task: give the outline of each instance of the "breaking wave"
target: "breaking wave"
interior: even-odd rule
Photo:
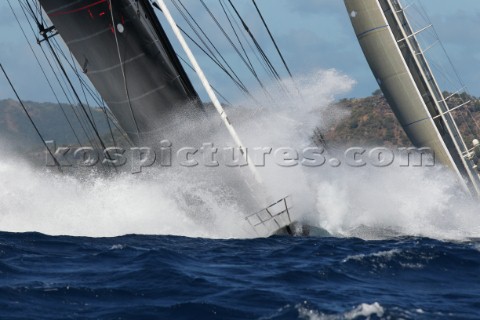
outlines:
[[[130,234],[154,234],[212,238],[250,238],[256,235],[243,218],[246,213],[243,196],[229,179],[211,180],[218,172],[203,168],[184,171],[152,169],[141,175],[124,174],[108,177],[91,174],[75,176],[61,176],[33,168],[12,156],[3,156],[0,160],[0,227],[2,231],[18,232],[35,231],[52,235],[67,235],[100,237]],[[289,169],[269,164],[261,170],[268,190],[276,199],[292,194],[295,204],[293,218],[324,229],[334,236],[374,239],[405,235],[422,236],[440,239],[463,239],[480,236],[480,217],[477,203],[464,197],[449,172],[441,168],[402,168],[393,166],[386,168],[367,167],[363,168],[331,167],[328,163],[319,168],[294,167]],[[274,147],[289,146],[300,149],[311,145],[310,134],[320,122],[326,127],[344,116],[346,112],[329,107],[337,95],[347,93],[356,82],[335,70],[326,70],[298,79],[297,84],[303,93],[304,98],[272,106],[266,101],[261,102],[264,108],[230,108],[229,113],[240,135],[249,145]]]
[[[354,236],[366,239],[379,239],[402,235],[427,237],[436,239],[457,240],[480,237],[480,217],[478,213],[479,202],[463,194],[455,179],[447,169],[439,167],[435,168],[409,168],[392,167],[383,169],[375,168],[366,168],[362,170],[339,170],[328,178],[315,182],[317,218],[317,224],[332,233],[345,236]]]
[[[309,308],[301,304],[296,306],[298,310],[300,319],[311,320],[340,320],[365,319],[363,318],[369,319],[372,317],[378,318],[382,318],[385,312],[384,308],[377,302],[371,304],[367,304],[365,303],[358,306],[352,310],[347,312],[335,315],[328,314],[324,314],[313,309],[309,309]]]

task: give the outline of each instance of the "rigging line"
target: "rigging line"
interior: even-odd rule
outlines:
[[[62,81],[60,79],[55,69],[42,46],[40,46],[45,58],[51,69],[53,74],[57,81],[73,113],[77,119],[78,123],[80,126],[87,140],[93,145],[95,143],[92,143],[93,139],[89,135],[86,124],[85,120],[81,116],[78,111],[71,99],[73,99],[71,92],[66,93],[69,88],[65,81],[62,77]],[[64,86],[67,86],[67,91]],[[63,80],[63,86],[62,84]]]
[[[194,17],[193,17],[180,0],[177,0],[180,5],[188,16],[193,22],[213,48],[225,65],[224,69],[226,70],[228,68],[233,75],[246,91],[248,91],[246,86],[231,66],[226,60],[215,45],[204,31],[200,26]],[[188,19],[178,5],[175,0],[172,0],[172,2],[178,11],[180,12],[187,23],[207,49],[209,51],[216,57],[207,44],[203,40],[199,34],[196,30],[188,20]],[[222,63],[217,60],[220,64]]]
[[[114,146],[117,146],[116,140],[114,135],[108,115],[105,110],[106,106],[104,101],[95,96],[92,90],[85,81],[81,77],[78,71],[76,69],[75,71],[80,82],[82,87],[83,92],[84,90],[85,99],[87,99],[85,92],[85,88],[87,91],[93,99],[98,105],[98,106],[102,112],[105,116],[105,119],[107,123],[112,140]],[[72,54],[72,60],[74,59]]]
[[[443,43],[440,42],[440,45],[447,56],[448,59],[450,64],[452,65],[454,72],[459,81],[461,86],[463,87],[467,87],[466,86],[460,77],[459,73],[453,65],[453,62],[447,52],[445,47],[444,47]],[[467,107],[467,111],[477,130],[480,131],[480,127],[478,123],[468,108]],[[436,34],[435,28],[434,30],[435,34]]]
[[[252,0],[253,3],[270,37],[282,61],[290,77],[293,79],[293,76],[290,70],[282,53],[272,33],[265,20],[263,15],[260,10],[255,0]]]
[[[214,63],[232,80],[243,93],[251,99],[257,104],[258,104],[258,102],[248,90],[245,86],[241,84],[238,80],[233,77],[226,68],[207,52],[207,50],[202,47],[195,39],[187,33],[184,29],[177,25],[177,26],[184,35],[199,49]],[[155,8],[161,12],[160,8],[156,6],[153,7]],[[208,46],[207,49],[209,49]]]
[[[84,131],[85,136],[92,146],[99,148],[100,145],[97,143],[95,137],[94,139],[95,134],[88,122],[88,115],[86,118],[86,112],[82,113],[79,109],[83,109],[83,106],[80,100],[76,99],[75,96],[76,92],[74,87],[68,84],[70,77],[64,73],[63,73],[61,69],[62,63],[59,62],[58,52],[64,53],[60,49],[56,49],[60,51],[55,51],[55,47],[52,47],[56,44],[49,41],[49,44],[51,44],[49,52],[52,59],[56,60],[54,72],[59,72],[61,81],[60,85],[78,120],[81,126]],[[40,46],[43,51],[43,47],[40,44]],[[77,103],[71,102],[77,100]]]
[[[222,26],[209,8],[205,3],[203,0],[200,0],[200,2],[219,29],[223,34],[232,47],[240,57],[247,67],[252,73],[259,81],[261,86],[263,87],[263,85],[260,80],[259,80],[255,71],[247,62],[240,52],[238,48],[233,42],[230,37]]]
[[[65,78],[62,76],[62,80],[68,91],[69,91],[69,95],[66,92],[58,77],[56,73],[41,44],[40,47],[56,78],[58,82],[60,87],[64,93],[66,98],[75,114],[79,123],[83,130],[86,137],[90,142],[92,146],[96,145],[95,140],[90,137],[86,129],[89,127],[87,123],[86,127],[83,123],[84,121],[86,125],[86,120],[82,121],[82,117],[78,116],[76,109],[73,104],[69,97],[70,94],[73,99],[73,95],[65,79],[69,80],[68,75],[65,74]],[[30,9],[26,9],[22,1],[21,3],[23,11],[25,15],[25,10],[29,10],[32,17],[37,24],[40,29],[42,25],[36,18],[36,16],[32,14],[33,10],[28,1],[26,4]],[[53,57],[58,59],[55,53],[52,47],[50,45],[50,53]],[[27,17],[28,26],[29,25],[34,35],[36,34]],[[61,65],[61,64],[58,60],[56,65],[59,70]],[[72,86],[72,88],[76,94],[75,89]],[[36,42],[39,42],[38,37]],[[82,105],[80,100],[79,99],[80,105]]]
[[[67,93],[66,93],[64,88],[60,83],[60,86],[71,106],[73,111],[79,122],[79,123],[83,130],[85,135],[92,145],[93,146],[98,145],[95,147],[99,148],[100,145],[95,142],[95,139],[92,139],[87,132],[86,127],[89,128],[91,127],[87,124],[85,128],[83,122],[77,113],[76,108],[74,108],[73,104],[68,97]],[[77,71],[76,70],[70,63],[63,50],[55,39],[53,39],[53,44],[56,48],[61,54],[65,60],[70,66],[75,73]],[[42,46],[40,46],[54,74],[57,79],[57,81],[59,81],[58,77],[53,69],[53,67],[50,62],[44,51]],[[67,84],[66,85],[65,79],[62,78],[62,79],[67,87],[68,90],[69,88]],[[52,50],[54,56],[55,55],[54,50]],[[81,106],[81,102],[80,100],[80,104]],[[88,116],[87,114],[87,118],[88,120]],[[37,23],[39,23],[38,20]],[[68,76],[65,77],[68,78]]]
[[[231,27],[232,31],[233,31],[240,46],[251,68],[252,68],[255,72],[254,67],[247,53],[243,44],[240,39],[238,34],[234,27],[233,23],[230,18],[222,1],[223,0],[219,0],[219,2],[226,17]]]
[[[105,105],[102,107],[100,107],[105,116],[105,119],[107,123],[109,130],[110,133],[112,138],[113,146],[116,147],[118,146],[115,138],[111,124],[108,115],[105,110]]]
[[[242,28],[232,12],[229,6],[228,6],[223,2],[226,0],[220,0],[232,18],[231,18],[237,27],[242,37],[245,41],[256,59],[271,79],[271,80],[275,81],[276,80],[273,73],[272,72],[268,67],[265,62],[264,60],[262,63],[262,59],[259,56],[256,50],[255,50],[245,34],[245,32],[243,28]]]
[[[110,119],[106,111],[106,105],[103,99],[99,98],[97,95],[84,79],[82,77],[79,72],[77,67],[75,65],[75,59],[70,51],[71,62],[67,59],[64,52],[59,47],[57,42],[57,47],[61,52],[64,57],[69,65],[76,75],[79,81],[86,100],[88,101],[85,90],[87,91],[90,96],[102,111],[104,113],[112,140],[115,146],[117,146],[112,128],[111,126]],[[93,119],[92,109],[90,110],[90,113]]]
[[[66,81],[62,78],[62,82],[60,79],[56,71],[42,46],[40,46],[45,58],[51,69],[58,84],[64,95],[71,110],[75,116],[87,140],[93,145],[94,145],[93,139],[89,135],[87,128],[88,126],[85,121],[79,113],[77,109],[72,101],[73,97],[70,91],[67,93],[68,89],[70,88],[66,85]],[[64,86],[64,85],[67,86],[67,92]],[[63,85],[62,83],[63,80]]]
[[[134,147],[135,146],[128,136],[124,129],[120,127],[115,117],[109,108],[105,107],[104,109],[111,122],[114,126],[115,128],[127,143],[132,147]]]
[[[280,76],[266,54],[258,43],[258,42],[254,44],[260,52],[262,56],[267,62],[268,67],[272,70],[274,77],[274,79],[278,85],[278,86],[284,93],[288,95],[288,91],[285,86]]]
[[[230,101],[226,98],[212,85],[211,84],[212,89],[227,103],[230,105],[232,105]],[[186,65],[192,70],[195,71],[195,70],[191,64],[178,54],[177,53],[177,57]]]
[[[126,132],[119,125],[114,115],[113,115],[108,107],[102,99],[100,106],[108,120],[108,125],[113,124],[113,125],[120,135],[130,146],[134,147],[134,145],[131,141],[126,134]],[[113,132],[113,127],[112,130]]]
[[[243,84],[239,82],[230,74],[226,68],[219,63],[216,62],[208,53],[204,48],[189,35],[180,27],[179,28],[184,35],[193,43],[210,59],[231,79],[244,94],[258,104],[258,102],[254,97]]]
[[[454,65],[452,60],[445,47],[442,41],[440,41],[440,38],[435,27],[432,28],[436,38],[439,40],[440,44],[441,47],[447,57],[448,60],[453,69],[454,72],[457,79],[460,83],[461,87],[466,87],[466,86],[463,81]],[[423,14],[422,14],[427,21],[428,23],[432,24],[431,21],[430,17],[425,9],[425,8],[422,3],[418,2],[420,9]],[[475,125],[476,129],[480,131],[480,126],[468,108],[467,109],[468,113]]]
[[[73,71],[77,77],[78,81],[79,80],[81,91],[82,89],[83,96],[85,100],[85,102],[87,106],[87,110],[88,110],[94,126],[98,129],[95,118],[93,114],[93,111],[87,96],[83,85],[77,70],[75,69],[73,69]]]
[[[95,96],[92,92],[88,85],[82,78],[79,72],[77,67],[75,65],[75,61],[72,53],[70,50],[70,57],[72,61],[69,61],[69,59],[66,55],[64,51],[60,46],[56,39],[53,44],[63,57],[63,58],[70,67],[75,74],[82,90],[93,124],[94,129],[98,130],[94,114],[93,113],[93,109],[90,105],[88,99],[85,89],[89,92],[89,94],[94,101],[96,101]],[[115,144],[115,139],[109,122],[107,122],[112,138],[112,140]],[[113,159],[109,151],[104,154],[109,158],[107,159],[113,160]],[[119,170],[114,166],[115,171]],[[107,150],[104,148],[104,152]]]
[[[41,42],[40,41],[37,37],[34,28],[30,22],[30,20],[28,17],[26,12],[28,11],[32,19],[36,21],[36,22],[38,26],[38,20],[36,20],[36,17],[33,12],[31,7],[28,7],[31,9],[27,9],[27,4],[26,4],[22,1],[20,1],[21,8],[27,22],[27,24],[30,28],[35,39],[36,39],[37,43]],[[50,65],[52,73],[56,76],[56,71],[55,71],[50,63],[50,61],[46,55],[44,51],[42,46],[39,47],[42,51],[45,59]],[[24,35],[30,47],[30,42],[24,32]],[[65,97],[68,101],[71,104],[69,97],[65,93]],[[62,86],[61,82],[57,79],[60,87],[62,88]],[[20,23],[17,18],[17,23],[19,23],[20,28],[23,30]],[[16,16],[13,10],[12,8],[12,13]],[[64,84],[66,84],[65,82],[64,80]],[[35,57],[35,52],[34,55]]]
[[[43,19],[41,11],[41,6],[39,2],[40,1],[35,1],[33,7],[34,5],[35,10],[34,11],[32,7],[30,11],[29,9],[29,13],[34,20],[36,21],[41,20],[43,21]],[[23,5],[25,4],[22,4],[22,0],[19,1],[21,5]],[[24,0],[25,2],[29,0]],[[38,13],[38,18],[37,16]]]
[[[90,95],[93,99],[98,105],[98,100],[96,100],[94,95],[93,95],[91,91],[88,91],[90,89],[88,85],[84,79],[82,77],[78,70],[78,68],[74,67],[75,63],[75,59],[73,56],[72,52],[70,51],[71,62],[73,63],[69,63],[72,68],[77,76],[85,98],[86,99],[88,105],[88,99],[85,90],[86,88]],[[108,116],[105,112],[104,110],[105,106],[105,104],[103,100],[101,100],[101,106],[99,103],[99,106],[103,113],[105,113],[107,123],[112,140],[114,146],[116,146],[116,142]],[[91,107],[89,106],[90,113],[95,123],[95,118],[93,115],[93,111]],[[102,107],[103,104],[103,109]]]
[[[43,20],[42,12],[42,8],[40,3],[39,1],[35,1],[35,3],[37,4],[38,16],[41,17],[39,18]]]
[[[115,147],[119,146],[118,145],[116,141],[115,135],[113,131],[113,129],[111,123],[113,123],[110,118],[106,110],[107,108],[104,101],[102,100],[99,105],[98,107],[104,115],[105,116],[105,120],[107,124],[112,140],[114,148]],[[116,128],[120,133],[122,136],[123,134],[119,128],[117,126]],[[130,145],[133,146],[133,144]]]
[[[234,10],[236,14],[242,23],[243,26],[251,38],[255,45],[255,46],[267,64],[274,74],[280,85],[280,86],[285,93],[288,93],[288,91],[285,87],[279,74],[266,54],[258,42],[248,26],[241,16],[231,0],[228,0],[228,1]]]
[[[187,43],[181,32],[178,28],[172,16],[163,0],[157,0],[158,5],[162,8],[166,19],[181,46],[185,52],[196,71],[200,81],[202,82],[204,88],[220,116],[228,131],[232,138],[239,147],[243,150],[243,144],[220,103],[217,97],[211,88],[207,78]],[[256,168],[251,161],[248,161],[250,170],[258,184],[262,184],[262,179]],[[245,152],[244,150],[245,157],[251,160]]]
[[[429,63],[435,67],[437,72],[451,84],[449,85],[455,86],[455,83],[451,80],[447,74],[447,72],[444,68],[433,61],[429,61]],[[478,129],[478,127],[474,128],[472,128],[472,124],[469,120],[468,122],[467,119],[461,111],[459,109],[460,115],[460,116],[465,124],[466,124],[467,128],[473,136],[475,136],[479,134]],[[468,105],[472,105],[468,104],[466,108],[463,109],[467,112],[467,114],[475,124],[475,119],[471,113]],[[456,95],[464,104],[466,100],[462,98],[460,92]],[[460,79],[459,78],[459,83],[464,87],[462,88],[466,88],[466,86],[462,83]],[[448,101],[445,101],[446,105],[450,108]],[[464,92],[468,94],[465,89]],[[452,67],[453,69],[453,64]]]
[[[109,115],[108,110],[108,108],[103,100],[102,99],[102,104],[100,105],[100,109],[101,109],[105,116],[105,120],[107,123],[112,139],[113,143],[115,147],[119,146],[119,144],[117,144],[114,132],[114,127],[113,129],[112,124],[119,133],[127,142],[132,148],[134,145],[126,135],[126,134],[122,128],[120,128],[115,119],[113,115]]]
[[[436,69],[431,71],[435,72],[435,76],[436,75],[440,74],[442,77],[444,81],[448,82],[448,85],[455,87],[459,85],[462,88],[466,87],[464,83],[461,81],[457,79],[458,81],[456,84],[452,78],[451,80],[451,73],[449,76],[449,73],[447,69],[434,61],[432,58],[431,60],[427,62]],[[428,59],[427,58],[424,54],[426,60]],[[447,84],[444,85],[447,86]]]
[[[275,76],[278,80],[282,80],[281,79],[278,73],[269,59],[261,47],[253,34],[243,18],[241,16],[234,4],[233,4],[231,0],[227,0],[232,8],[239,19],[248,35],[249,35],[255,46],[267,64],[272,70]]]
[[[180,12],[185,21],[189,24],[190,27],[201,41],[208,51],[212,53],[212,55],[216,57],[215,55],[208,46],[196,30],[194,26],[190,23],[188,19],[189,18],[194,23],[196,27],[210,44],[225,64],[235,76],[237,80],[241,82],[240,78],[236,74],[233,69],[224,58],[223,56],[211,40],[210,38],[204,31],[189,11],[184,5],[181,0],[177,0],[178,4],[175,0],[171,0],[171,1],[179,12]],[[180,5],[184,10],[180,9]],[[217,59],[218,63],[220,61]]]
[[[196,21],[184,7],[184,10],[181,9],[178,3],[173,0],[171,0],[172,4],[174,5],[177,10],[182,16],[185,21],[189,26],[207,50],[208,50],[212,57],[214,57],[217,63],[221,63],[214,52],[213,52],[203,38],[196,29],[200,30],[207,41],[209,41],[213,48],[216,48],[210,40],[210,39],[203,31]],[[196,26],[197,28],[190,22],[190,18]],[[180,5],[182,5],[183,6],[181,2]],[[217,53],[219,54],[218,50]]]
[[[267,94],[267,95],[271,97],[268,93],[266,88],[258,76],[254,69],[250,67],[248,63],[245,59],[240,52],[238,48],[233,42],[230,37],[226,32],[224,28],[221,25],[218,20],[213,14],[206,4],[205,4],[204,0],[200,0],[201,3],[210,16],[221,31],[223,33],[225,37],[241,59],[254,76],[261,87]]]
[[[49,153],[52,157],[59,171],[62,172],[61,166],[60,164],[49,147],[35,123],[23,102],[20,97],[9,77],[4,68],[2,64],[0,62],[0,68],[2,71],[9,84],[17,99],[28,118],[39,137]]]
[[[80,77],[79,78],[79,79],[84,87],[97,104],[99,105],[106,117],[108,126],[109,126],[110,133],[112,136],[112,140],[116,146],[116,144],[113,132],[111,127],[111,123],[113,123],[118,131],[123,135],[122,130],[114,123],[116,122],[111,119],[106,111],[107,107],[104,101],[101,97],[98,97],[98,93],[95,92],[88,84],[85,80]],[[59,48],[59,45],[57,41],[56,45],[61,54],[63,55],[64,59],[67,59],[63,50]],[[70,67],[76,72],[76,68],[67,60],[66,60]],[[127,139],[128,143],[132,146],[134,145]],[[78,73],[77,71],[77,75],[78,77]]]
[[[210,44],[218,54],[223,61],[227,67],[225,67],[220,61],[216,61],[209,57],[240,89],[249,98],[255,103],[258,104],[258,102],[250,92],[246,86],[220,52],[207,35],[188,11],[184,6],[185,10],[190,17],[194,22]],[[212,52],[208,45],[201,38],[201,37],[182,12],[178,7],[175,2],[171,1],[175,5],[192,29],[200,39],[208,51]],[[202,51],[206,54],[206,50],[187,34],[183,29],[179,27],[179,29]],[[226,70],[228,66],[228,68],[230,71]]]
[[[299,89],[290,69],[274,37],[268,25],[267,24],[265,19],[258,6],[256,2],[256,0],[252,0],[253,3],[271,39],[289,75],[292,81],[292,83],[295,87],[299,95],[303,99],[300,89]]]
[[[454,121],[457,125],[459,128],[460,126],[455,119],[455,114],[460,115],[460,116],[462,120],[465,124],[471,135],[475,138],[477,138],[478,131],[477,133],[476,130],[473,130],[471,124],[469,120],[468,122],[462,111],[457,109],[456,111],[450,112],[450,116]],[[462,139],[465,140],[463,136],[465,135],[459,130],[459,134]],[[468,106],[464,109],[468,111]]]
[[[72,124],[68,118],[64,109],[64,107],[60,102],[58,97],[54,89],[50,80],[47,76],[45,71],[39,60],[39,59],[32,46],[28,40],[28,38],[24,29],[21,25],[19,20],[11,5],[10,0],[8,0],[9,5],[11,10],[15,17],[24,37],[28,44],[33,55],[34,55],[35,59],[43,74],[45,79],[46,79],[47,83],[51,90],[64,116],[80,146],[82,146],[78,136],[77,135],[74,129]]]
[[[140,141],[140,132],[139,128],[138,123],[135,116],[134,111],[132,107],[129,90],[128,89],[128,85],[124,67],[124,63],[122,60],[119,43],[117,35],[117,29],[115,23],[113,12],[113,9],[112,0],[108,0],[112,24],[112,27],[115,39],[118,56],[122,74],[126,96],[128,100],[128,103],[132,118],[134,122],[137,133],[138,140]]]
[[[98,127],[96,123],[95,117],[94,117],[92,108],[89,102],[87,95],[86,95],[84,82],[82,80],[80,73],[78,72],[78,68],[72,67],[73,72],[75,73],[79,82],[86,103],[94,124],[97,128]],[[68,52],[70,52],[70,56],[72,60],[73,65],[75,62],[73,55],[71,51]]]
[[[97,129],[93,123],[91,118],[90,118],[86,109],[72,83],[63,65],[58,56],[55,52],[48,38],[45,42],[47,43],[61,69],[74,94],[84,113],[95,134],[98,139],[100,144],[104,151],[106,147]]]
[[[24,9],[23,12],[25,14],[27,21],[29,20],[25,10],[27,5],[21,0],[19,0],[19,2],[20,6]],[[28,14],[30,15],[33,20],[37,21],[35,13],[30,12],[30,10],[28,10]],[[9,3],[11,9],[13,10],[9,0],[7,0]],[[26,1],[28,0],[23,0]]]
[[[58,77],[57,74],[52,65],[41,45],[40,48],[52,71],[60,87],[65,95],[65,97],[70,106],[74,112],[75,115],[87,139],[88,140],[92,140],[91,139],[88,135],[86,130],[83,125],[82,122],[78,116],[68,95],[65,91],[63,86]],[[29,10],[25,8],[23,3],[21,2],[23,12],[26,18],[27,18],[27,22],[38,43],[38,39],[36,38],[36,34],[27,16],[26,15],[25,10]],[[63,78],[64,84],[66,84]],[[28,40],[27,41],[29,44]]]
[[[69,60],[61,47],[58,42],[54,39],[53,44],[56,48],[57,50],[62,56],[71,69],[77,74],[78,79],[87,91],[92,99],[98,104],[100,105],[103,103],[101,98],[98,95],[88,84],[83,78],[78,76],[80,74],[77,71],[78,68],[73,64]]]
[[[183,29],[179,27],[179,28],[197,47],[209,58],[230,78],[237,86],[242,92],[252,99],[255,100],[253,96],[245,86],[231,75],[227,69],[219,63],[218,63],[209,55],[207,51],[203,48],[192,38],[187,34],[185,33]]]
[[[108,114],[105,113],[105,106],[103,100],[98,98],[96,93],[90,87],[82,78],[78,76],[77,68],[71,64],[69,60],[66,56],[63,50],[56,39],[52,38],[54,44],[72,70],[76,73],[79,80],[83,85],[82,90],[86,88],[92,98],[100,105],[104,106],[102,109],[105,115],[108,120]],[[90,137],[82,121],[77,112],[66,93],[64,88],[61,84],[59,79],[51,63],[41,45],[40,46],[42,51],[60,86],[60,87],[64,93],[66,98],[69,102],[72,110],[77,119],[79,124],[83,131],[86,137],[90,142],[92,146],[96,146],[98,149],[100,145],[95,142],[95,140]],[[112,141],[116,144],[112,129],[111,128],[110,121],[107,122],[110,132],[112,135]],[[113,122],[120,134],[123,135],[122,130]],[[41,15],[42,23],[46,23],[45,19]],[[129,139],[125,140],[131,145],[132,144]],[[35,34],[35,32],[29,23],[33,33]],[[87,123],[86,127],[90,128]],[[111,155],[107,156],[111,159]],[[64,79],[62,79],[64,82],[65,83]],[[114,169],[117,171],[117,168]],[[25,15],[25,9],[24,12]]]

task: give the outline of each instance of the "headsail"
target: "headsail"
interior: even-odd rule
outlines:
[[[168,132],[167,127],[170,123],[172,115],[179,112],[178,108],[187,107],[192,109],[192,103],[200,107],[198,96],[175,53],[148,0],[88,0],[82,1],[38,0],[81,67],[114,114],[122,127],[133,141],[137,143],[151,134]]]
[[[358,39],[370,66],[385,96],[405,131],[416,147],[430,147],[438,160],[455,171],[464,185],[472,194],[480,195],[480,177],[470,157],[469,149],[463,139],[452,114],[456,108],[450,109],[438,85],[427,60],[416,38],[417,34],[412,28],[401,4],[396,0],[344,0]]]

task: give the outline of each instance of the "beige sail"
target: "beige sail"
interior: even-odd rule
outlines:
[[[417,33],[413,31],[400,3],[396,0],[344,0],[359,42],[372,71],[387,100],[406,133],[415,146],[431,148],[437,160],[454,171],[465,188],[475,195],[480,195],[480,181],[478,172],[469,158],[470,153],[463,139],[453,118],[445,98],[439,88],[421,48],[416,39]]]

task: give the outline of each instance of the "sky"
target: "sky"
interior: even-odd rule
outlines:
[[[354,79],[357,84],[345,97],[363,97],[369,95],[378,88],[357,41],[342,0],[256,0],[290,67],[295,76],[306,76],[319,70],[334,69]],[[420,0],[445,47],[455,67],[470,93],[480,96],[480,74],[478,70],[480,59],[480,0]],[[0,61],[9,73],[23,99],[38,101],[55,101],[29,48],[8,6],[7,1],[0,1]],[[183,0],[184,4],[194,13],[199,22],[244,81],[254,90],[259,88],[242,64],[198,0]],[[286,76],[280,60],[250,0],[233,0],[236,5],[262,46],[282,75]],[[192,46],[199,61],[214,86],[227,97],[236,100],[240,98],[240,93],[233,83],[197,49]],[[217,0],[205,0],[224,27],[228,21],[220,19],[222,12]],[[14,96],[3,78],[0,74],[0,99]],[[168,0],[167,2],[179,25],[189,30],[185,23]],[[205,97],[194,74],[188,71],[202,97]],[[176,40],[171,37],[174,47],[181,51]],[[30,30],[30,40],[34,47],[38,46],[32,39]],[[18,7],[17,0],[11,0],[14,6]],[[171,34],[169,28],[164,24],[166,31]]]

